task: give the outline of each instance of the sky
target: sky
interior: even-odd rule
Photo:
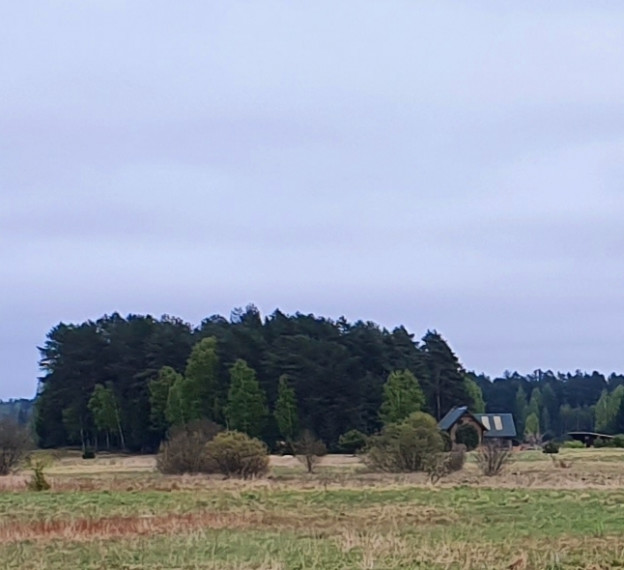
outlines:
[[[624,25],[624,3],[615,0],[436,1],[276,1],[44,0],[1,3],[0,14],[0,400],[36,394],[39,351],[49,330],[59,322],[81,322],[115,312],[178,316],[196,325],[205,317],[254,302],[265,316],[276,310],[374,321],[388,328],[403,324],[420,339],[429,328],[441,332],[466,368],[496,376],[505,370],[624,371]]]

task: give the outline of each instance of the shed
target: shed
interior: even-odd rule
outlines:
[[[468,424],[473,426],[477,432],[479,437],[479,444],[481,444],[487,428],[477,417],[469,411],[467,406],[453,407],[439,422],[437,428],[448,433],[453,444],[456,444],[456,434],[457,430],[460,426]]]
[[[459,426],[467,423],[474,426],[479,434],[479,443],[482,443],[483,439],[498,440],[506,442],[510,445],[517,434],[515,425],[513,415],[509,413],[500,413],[474,414],[469,411],[467,406],[459,406],[451,409],[438,423],[438,428],[449,433],[452,443],[456,442],[455,435]]]

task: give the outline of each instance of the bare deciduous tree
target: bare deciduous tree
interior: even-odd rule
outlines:
[[[483,475],[490,476],[494,476],[500,474],[504,467],[511,459],[511,448],[504,442],[493,439],[488,440],[486,438],[476,454],[476,462]]]
[[[4,418],[0,420],[0,476],[7,475],[13,471],[26,456],[30,450],[31,446],[31,440],[29,432],[27,428],[10,419]]]

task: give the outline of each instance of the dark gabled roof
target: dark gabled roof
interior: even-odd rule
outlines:
[[[446,431],[450,430],[453,425],[468,411],[468,406],[461,406],[459,407],[453,407],[439,422],[437,427],[441,430]]]
[[[475,417],[483,424],[486,429],[483,437],[516,437],[517,433],[513,417],[511,413],[491,413],[487,414],[475,414]]]

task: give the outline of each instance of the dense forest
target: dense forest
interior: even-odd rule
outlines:
[[[545,437],[560,437],[570,430],[595,428],[611,433],[624,431],[624,376],[577,372],[569,374],[538,371],[526,377],[512,372],[494,380],[465,370],[442,336],[431,330],[419,341],[402,326],[390,331],[371,322],[335,320],[303,314],[287,315],[278,310],[264,319],[253,305],[233,311],[229,319],[217,315],[204,319],[197,328],[177,318],[114,314],[79,324],[59,324],[50,331],[40,352],[42,373],[35,405],[34,424],[42,448],[75,445],[123,448],[132,451],[155,451],[171,426],[203,418],[262,437],[271,447],[280,439],[294,437],[299,430],[308,429],[335,451],[340,436],[353,429],[369,434],[380,429],[386,382],[393,372],[409,373],[419,382],[423,408],[439,419],[453,406],[467,404],[473,411],[513,412],[520,435],[529,430]]]
[[[11,399],[13,400],[4,401],[0,400],[0,419],[9,418],[14,421],[19,425],[26,425],[30,423],[32,417],[34,402],[33,400],[25,399]]]

